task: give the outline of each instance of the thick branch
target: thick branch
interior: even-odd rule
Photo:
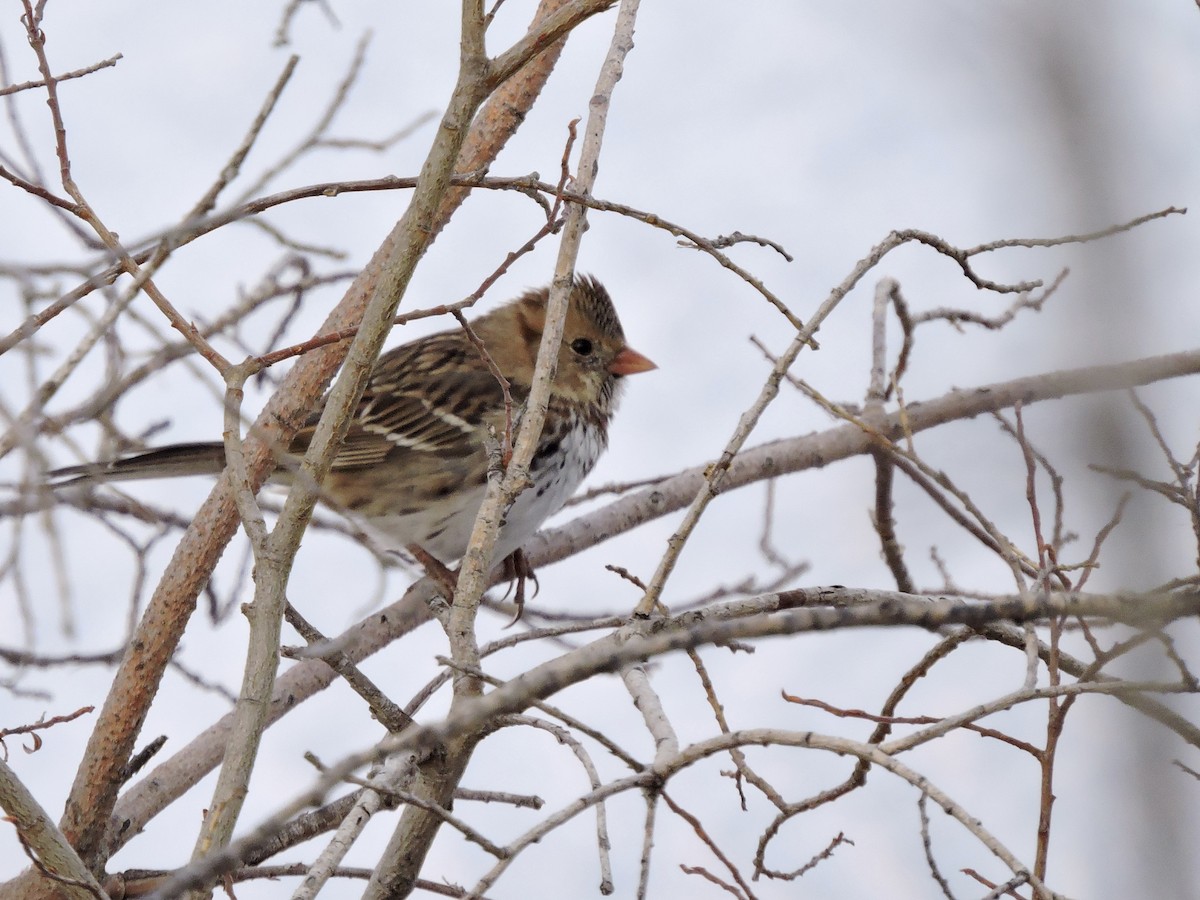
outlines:
[[[894,412],[877,422],[877,432],[893,439],[1021,403],[1025,405],[1069,396],[1120,390],[1178,377],[1200,374],[1200,349],[1120,363],[1054,372],[967,389],[956,389],[937,399],[908,404],[902,412]],[[526,548],[532,561],[557,561],[639,525],[686,507],[704,486],[708,466],[697,466],[622,498],[596,512],[535,536]],[[844,425],[820,433],[775,441],[746,450],[733,459],[723,477],[721,489],[726,491],[785,474],[814,469],[869,452],[877,439],[856,425]]]
[[[1200,613],[1200,591],[1158,595],[1100,595],[1066,594],[1012,596],[980,601],[832,587],[767,594],[659,620],[642,621],[540,665],[477,698],[458,704],[444,721],[409,730],[327,768],[315,784],[275,812],[251,832],[205,860],[204,870],[190,872],[185,884],[210,878],[235,866],[240,859],[363,765],[396,752],[428,752],[456,744],[463,736],[477,734],[496,717],[516,712],[573,684],[672,652],[709,644],[726,645],[733,641],[847,628],[909,625],[933,630],[955,624],[978,628],[997,621],[1031,622],[1064,616],[1085,616],[1150,626]],[[891,768],[890,758],[881,753],[871,763]],[[1097,685],[1106,692],[1121,691],[1121,685]],[[732,735],[721,735],[709,743],[730,741]],[[1133,684],[1127,690],[1146,690]]]
[[[1023,401],[1028,403],[1098,390],[1112,390],[1200,372],[1200,350],[1108,366],[1065,371],[949,393],[940,398],[908,406],[906,424],[913,433]],[[540,567],[563,559],[639,525],[682,508],[692,500],[704,473],[699,466],[535,537],[526,549],[531,563]],[[214,725],[128,790],[117,808],[109,853],[114,851],[219,762],[228,734],[228,717]],[[733,460],[723,486],[728,490],[782,474],[816,468],[871,451],[872,438],[854,426],[843,426],[820,433],[775,442],[747,450]],[[423,599],[414,595],[352,627],[335,640],[352,661],[363,660],[429,618]],[[326,687],[337,676],[322,663],[312,659],[293,668],[278,679],[271,710],[274,717],[281,716]],[[895,414],[879,426],[885,430],[898,428],[900,418]]]

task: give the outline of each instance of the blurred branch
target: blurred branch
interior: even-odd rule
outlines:
[[[39,875],[54,885],[55,896],[79,900],[103,900],[106,896],[87,867],[35,798],[21,782],[4,760],[0,758],[0,805],[16,829],[18,837],[32,860]]]

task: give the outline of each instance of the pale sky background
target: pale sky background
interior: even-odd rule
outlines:
[[[1186,0],[698,2],[644,5],[610,114],[596,193],[713,236],[738,230],[777,240],[796,260],[748,245],[731,253],[805,318],[889,230],[920,227],[962,247],[1002,238],[1082,233],[1200,199],[1200,9]],[[174,221],[202,194],[239,141],[291,51],[301,64],[245,169],[252,178],[309,129],[368,27],[374,34],[362,75],[333,130],[337,136],[378,138],[442,105],[455,77],[458,4],[331,1],[340,29],[309,3],[296,19],[291,48],[272,49],[277,4],[50,1],[45,27],[53,66],[63,72],[123,52],[119,65],[61,87],[76,181],[103,218],[130,241]],[[619,217],[593,214],[578,268],[602,277],[616,299],[630,343],[660,364],[660,371],[631,380],[605,456],[588,485],[668,473],[716,457],[769,370],[750,335],[781,351],[791,335],[785,321],[743,282],[666,234]],[[1073,273],[1056,299],[1002,333],[922,329],[905,392],[910,401],[1039,372],[1194,348],[1200,329],[1197,217],[1190,213],[1087,247],[1007,251],[976,261],[981,274],[1003,282]],[[1200,892],[1194,782],[1169,762],[1200,763],[1181,742],[1140,740],[1153,726],[1109,700],[1091,698],[1072,713],[1064,740],[1049,883],[1073,898],[1190,897]],[[872,710],[933,640],[921,632],[815,634],[761,644],[753,658],[704,652],[734,727],[772,726],[865,736],[870,729],[782,704],[778,690]],[[936,897],[916,834],[916,791],[877,771],[866,791],[789,824],[767,858],[775,869],[799,867],[841,830],[853,841],[796,884],[756,882],[759,897]],[[858,460],[784,479],[778,487],[774,543],[788,557],[812,562],[800,583],[893,588],[868,519],[873,490],[868,463]],[[840,308],[793,370],[837,401],[862,402],[869,364],[871,291],[880,276],[898,277],[914,310],[959,305],[995,315],[1008,302],[972,288],[952,262],[913,245],[890,255]],[[111,650],[126,632],[129,553],[98,527],[66,511],[56,517],[69,543],[75,638],[62,635],[45,541],[32,533],[23,550],[37,617],[33,649],[47,653]],[[1167,478],[1131,417],[1102,428],[1107,406],[1077,403],[1030,409],[1029,432],[1068,475],[1068,527],[1081,531],[1080,557],[1121,491],[1082,464],[1120,458]],[[959,734],[905,760],[933,776],[1023,859],[1032,863],[1038,775],[1028,756]],[[476,193],[421,262],[404,308],[460,299],[541,225],[541,212],[520,195]],[[250,825],[310,778],[306,749],[331,762],[379,737],[357,700],[340,685],[269,731],[244,823]],[[568,120],[585,114],[615,15],[589,21],[572,39],[543,97],[491,172],[556,177]],[[181,250],[156,281],[186,315],[213,316],[283,255],[261,230],[239,224]],[[961,482],[1007,533],[1031,546],[1020,456],[983,419],[928,434],[917,447]],[[761,485],[719,498],[686,551],[664,598],[678,605],[764,568],[756,555],[764,491]],[[637,596],[602,566],[610,561],[649,577],[677,514],[544,571],[538,603],[591,611],[628,609]],[[302,549],[289,597],[328,633],[402,592],[405,576],[353,578],[361,551],[316,535]],[[1183,516],[1162,502],[1135,501],[1095,587],[1147,587],[1195,572],[1195,541]],[[265,217],[296,240],[345,250],[347,259],[317,264],[330,272],[361,267],[404,207],[404,192],[302,201]],[[177,364],[129,395],[117,412],[128,431],[166,422],[156,442],[220,438],[216,375]],[[936,545],[959,586],[986,592],[1012,589],[1004,570],[903,483],[897,490],[899,525],[919,585],[941,587],[928,547]],[[584,789],[578,764],[546,736],[492,737],[466,776],[466,786],[542,793],[552,810]],[[518,860],[490,898],[592,896],[597,882],[592,819],[586,815]],[[984,647],[952,659],[903,711],[945,715],[1020,686],[1024,663],[1014,652]],[[673,786],[749,874],[755,840],[769,813],[757,798],[745,815],[716,758]],[[18,191],[0,188],[0,263],[82,259],[62,228]],[[267,188],[416,172],[433,130],[429,124],[388,153],[320,152]],[[111,869],[182,864],[213,783],[210,776],[112,861]],[[1,727],[104,701],[105,669],[23,674],[20,688],[53,693],[50,701],[0,695]],[[9,761],[57,818],[90,720],[51,731],[41,752],[27,756],[10,740]],[[725,896],[675,863],[720,867],[685,826],[661,809],[652,887],[655,896]],[[554,698],[650,759],[653,749],[618,679],[603,678]],[[216,626],[199,614],[183,641],[185,662],[236,691],[246,628],[235,614]],[[226,709],[224,700],[172,677],[142,734],[170,734],[169,754]],[[432,672],[442,635],[428,626],[364,666],[401,703]],[[652,671],[682,741],[715,731],[687,659],[669,658]],[[791,800],[812,794],[845,776],[847,761],[777,750],[750,755]],[[936,812],[935,851],[959,898],[986,892],[957,872],[968,865],[1000,874],[989,853]],[[1180,457],[1197,441],[1196,381],[1144,391]],[[616,897],[633,896],[641,837],[641,797],[612,803]],[[829,418],[786,389],[750,443],[828,428]],[[437,843],[426,873],[469,886],[489,865],[483,855],[452,836]],[[485,305],[549,280],[556,247],[546,243],[496,285]],[[37,77],[12,3],[0,23],[11,82]],[[53,171],[52,134],[41,96],[24,94],[18,107],[47,171]],[[208,481],[133,485],[128,492],[194,512]],[[0,356],[0,396],[11,410],[26,405],[25,360]],[[493,52],[525,28],[532,1],[508,0],[489,39]],[[470,808],[471,819],[503,838],[532,826],[533,814]],[[338,293],[313,294],[290,328],[293,341],[311,334]],[[988,721],[1037,742],[1045,733],[1042,707]],[[13,589],[0,582],[0,645],[22,645]],[[378,820],[346,863],[373,866],[395,819]],[[96,353],[50,408],[68,408],[104,370]],[[82,331],[81,321],[64,315],[39,336],[62,351]],[[11,830],[0,829],[0,879],[25,866]],[[239,898],[287,896],[293,881],[238,886]],[[4,334],[24,316],[11,281],[4,279]],[[227,597],[241,549],[228,554],[216,584]],[[19,479],[19,457],[0,459],[0,482]],[[496,659],[501,676],[543,656]],[[361,885],[344,881],[321,896],[358,897]],[[71,435],[93,454],[98,431],[80,427]],[[150,556],[161,568],[175,543],[170,536]],[[1192,627],[1180,629],[1183,655],[1198,646]],[[444,324],[403,330],[393,345]],[[54,463],[80,462],[59,444]],[[312,860],[312,845],[285,858]],[[153,346],[126,327],[129,344]],[[16,152],[7,126],[0,149]],[[1198,718],[1193,700],[1173,704]]]

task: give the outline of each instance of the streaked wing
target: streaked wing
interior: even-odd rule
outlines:
[[[403,465],[410,454],[443,459],[463,458],[478,452],[486,423],[498,424],[503,414],[503,392],[476,349],[461,332],[446,332],[396,348],[382,356],[373,372],[334,465],[335,472],[374,466],[386,460]],[[304,452],[317,420],[315,415],[293,442],[292,452]]]

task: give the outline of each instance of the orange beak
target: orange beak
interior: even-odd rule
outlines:
[[[623,376],[653,370],[658,366],[645,356],[630,348],[626,347],[619,352],[608,366],[608,370],[611,374]]]

